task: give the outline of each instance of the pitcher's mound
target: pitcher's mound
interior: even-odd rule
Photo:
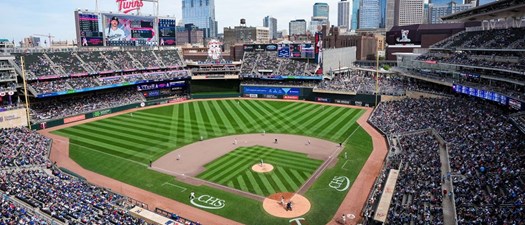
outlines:
[[[266,212],[276,217],[287,218],[295,218],[303,215],[307,213],[310,209],[311,205],[308,199],[301,195],[287,192],[282,192],[284,193],[279,193],[273,194],[266,198],[263,202],[263,207]],[[286,210],[287,203],[291,201],[292,203],[292,210]],[[284,197],[284,205],[281,204],[281,196]]]
[[[259,163],[252,166],[252,170],[259,173],[266,173],[272,171],[274,168],[271,164],[263,163],[261,167],[261,164]]]

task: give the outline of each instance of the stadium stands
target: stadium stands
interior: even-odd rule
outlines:
[[[243,61],[240,74],[242,76],[247,76],[258,77],[266,75],[298,76],[310,76],[315,75],[316,64],[311,63],[303,61],[286,58],[282,58],[278,56],[276,52],[245,52],[244,54]]]
[[[334,76],[333,80],[325,80],[320,83],[315,89],[322,90],[334,91],[347,92],[353,92],[361,94],[376,94],[376,82],[375,78],[362,72],[351,71],[350,73],[339,74]],[[398,96],[405,95],[405,92],[403,83],[400,79],[391,77],[380,77],[379,82],[379,93],[386,95],[396,95]]]
[[[101,72],[112,71],[117,70],[110,63],[109,61],[105,60],[105,58],[103,57],[101,52],[78,52],[77,55],[85,62],[86,62],[89,67],[91,67],[92,71],[91,70],[92,73]]]
[[[75,115],[89,112],[97,110],[135,103],[142,102],[144,101],[143,96],[134,89],[136,88],[132,87],[131,88],[115,89],[111,89],[107,91],[94,93],[90,92],[73,96],[61,96],[50,99],[38,100],[31,101],[31,118],[32,122],[40,122],[53,119],[62,118]]]
[[[464,32],[451,38],[432,46],[434,48],[457,49],[517,49],[525,43],[525,28],[510,28],[508,29],[497,29],[477,31]]]
[[[525,198],[525,184],[523,174],[521,170],[525,167],[520,150],[525,148],[524,136],[512,125],[502,111],[490,104],[480,100],[455,97],[440,99],[408,99],[380,104],[370,119],[371,123],[388,135],[433,128],[443,137],[450,155],[450,163],[452,171],[451,178],[454,185],[453,196],[455,201],[458,220],[458,224],[520,224],[525,222],[524,202]],[[433,168],[426,167],[426,171]]]

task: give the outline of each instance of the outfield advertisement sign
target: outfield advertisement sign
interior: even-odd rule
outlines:
[[[27,124],[26,109],[14,109],[16,110],[11,110],[0,112],[0,128],[9,128],[22,126],[26,126]]]
[[[318,102],[330,102],[330,99],[329,98],[325,98],[317,97],[316,100]]]
[[[110,114],[112,113],[112,110],[110,109],[106,109],[104,110],[93,112],[93,117],[97,117]]]
[[[243,89],[243,93],[246,94],[251,94],[272,95],[285,95],[296,96],[300,96],[300,88],[290,88],[270,87],[264,87],[248,86],[244,86]]]
[[[283,99],[288,100],[297,100],[300,98],[297,96],[290,96],[287,95],[283,96]]]
[[[64,124],[70,123],[83,120],[87,118],[86,117],[83,113],[83,115],[74,116],[72,117],[64,118]]]
[[[321,80],[324,78],[321,76],[291,76],[273,75],[268,76],[252,75],[241,75],[241,77],[248,78],[257,78],[267,80],[285,80],[289,79],[298,80]]]

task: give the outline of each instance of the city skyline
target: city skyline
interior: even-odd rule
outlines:
[[[0,27],[4,31],[0,34],[0,38],[4,38],[15,41],[17,43],[26,37],[36,34],[50,34],[56,37],[52,40],[59,41],[71,41],[76,39],[74,16],[74,11],[78,9],[83,10],[95,11],[95,1],[77,0],[44,0],[40,1],[24,0],[4,0],[0,2],[0,14],[9,19],[0,21]],[[304,19],[309,21],[312,14],[312,7],[315,2],[325,2],[329,4],[330,8],[337,8],[338,0],[317,1],[291,0],[287,1],[271,0],[262,2],[256,1],[246,1],[222,0],[215,2],[215,18],[218,23],[218,33],[223,33],[223,27],[233,27],[238,25],[241,18],[246,19],[247,25],[261,27],[263,26],[262,21],[264,17],[269,15],[282,22],[278,24],[277,30],[288,30],[288,22],[297,19]],[[182,0],[159,0],[160,8],[159,15],[162,16],[170,15],[175,17],[177,21],[182,19]],[[115,0],[99,0],[99,10],[105,12],[112,12],[116,13],[118,10]],[[143,15],[148,15],[153,13],[152,4],[148,2],[144,2]],[[329,21],[337,21],[337,12],[330,12]],[[258,9],[255,13],[251,10],[246,9]]]

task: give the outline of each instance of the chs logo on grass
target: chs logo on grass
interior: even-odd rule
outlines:
[[[193,199],[192,198],[190,202],[194,205],[200,208],[211,209],[220,209],[224,207],[225,205],[225,200],[224,200],[210,196],[211,195],[202,195],[198,197]]]
[[[138,10],[144,6],[144,4],[142,0],[116,0],[117,3],[119,8],[119,11],[124,13],[128,13],[135,10]]]
[[[329,188],[330,187],[338,191],[344,191],[348,189],[350,185],[350,181],[348,177],[344,176],[335,176],[329,184]]]

